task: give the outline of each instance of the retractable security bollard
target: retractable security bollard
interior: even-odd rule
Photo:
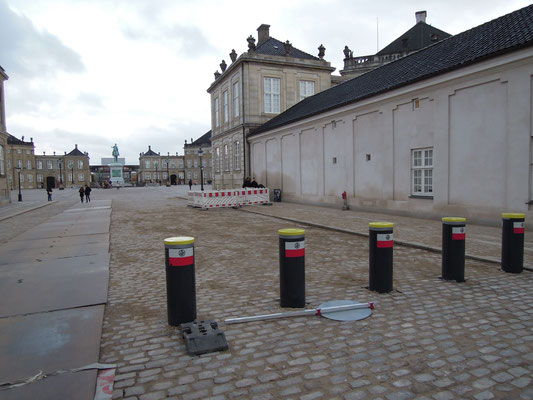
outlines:
[[[305,230],[301,229],[282,229],[278,231],[279,237],[280,283],[280,307],[305,308]]]
[[[369,224],[369,289],[381,293],[386,293],[392,291],[393,287],[393,223],[385,222],[374,222]]]
[[[445,217],[441,219],[443,223],[442,238],[442,278],[446,280],[455,280],[458,282],[464,282],[465,254],[465,248],[466,218],[458,217]]]
[[[197,315],[196,308],[195,273],[194,242],[194,237],[173,237],[164,239],[165,249],[166,279],[168,324],[174,326],[178,326],[183,323],[191,322],[195,320]]]
[[[523,270],[523,264],[524,244],[525,214],[515,213],[503,213],[502,240],[502,247],[501,266],[503,271],[510,273],[521,273]]]

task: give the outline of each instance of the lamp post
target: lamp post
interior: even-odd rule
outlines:
[[[16,169],[18,173],[18,185],[19,189],[18,194],[18,201],[21,202],[22,202],[21,185],[21,180],[20,178],[21,170],[20,168],[16,168]]]
[[[203,180],[203,161],[202,163],[203,151],[201,147],[200,147],[198,151],[198,153],[200,160],[200,169],[201,175],[200,173],[201,185],[201,191],[204,191]]]
[[[155,177],[156,179],[156,185],[159,181],[158,170],[158,163],[156,160],[154,163],[156,171]]]
[[[167,166],[167,179],[166,186],[169,187],[170,187],[170,183],[169,168],[169,152],[167,152],[166,164]]]
[[[64,190],[63,186],[62,173],[62,160],[60,159],[59,158],[58,163],[60,171],[60,183],[59,190]]]
[[[71,169],[72,175],[72,187],[74,187],[74,168],[72,165]]]

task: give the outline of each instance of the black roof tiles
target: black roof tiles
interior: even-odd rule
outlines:
[[[451,37],[352,79],[301,101],[286,111],[267,122],[254,131],[252,135],[267,131],[326,111],[346,105],[450,71],[526,47],[533,46],[533,5],[531,5]]]
[[[270,37],[270,38],[256,48],[255,52],[259,54],[278,56],[286,56],[285,51],[284,43],[274,38]],[[298,49],[292,46],[289,55],[289,57],[305,59],[314,60],[319,60],[319,58],[313,56]]]

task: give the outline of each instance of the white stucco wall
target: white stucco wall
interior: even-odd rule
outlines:
[[[526,49],[449,73],[348,106],[249,138],[251,146],[251,166],[253,175],[265,177],[269,188],[282,188],[284,200],[317,203],[341,204],[340,194],[346,189],[351,207],[358,207],[421,213],[431,216],[458,215],[486,220],[500,220],[502,212],[523,212],[533,217],[527,204],[532,195],[532,145],[533,49]],[[433,197],[416,197],[411,193],[412,149],[433,148]],[[412,99],[418,99],[416,108]]]

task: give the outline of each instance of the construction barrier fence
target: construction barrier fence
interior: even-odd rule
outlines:
[[[269,204],[269,188],[245,188],[241,189],[216,190],[202,191],[188,191],[188,206],[205,209],[214,208],[220,208],[237,207],[246,205]]]

